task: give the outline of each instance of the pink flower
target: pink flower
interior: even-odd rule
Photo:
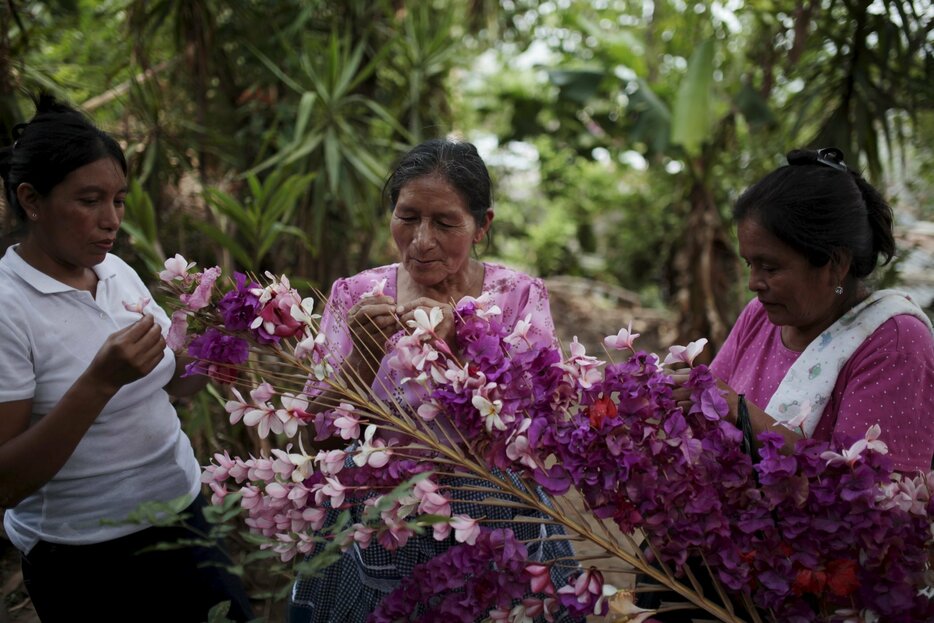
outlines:
[[[602,597],[603,593],[603,573],[592,567],[585,571],[577,578],[573,584],[569,584],[558,590],[558,594],[573,595],[580,604],[594,603]],[[593,614],[602,614],[595,610]]]
[[[608,336],[604,338],[604,344],[609,348],[617,350],[629,349],[635,351],[633,344],[635,339],[642,334],[636,333],[632,333],[632,321],[630,321],[627,329],[620,329],[616,336]]]
[[[250,409],[244,414],[243,419],[244,424],[248,426],[257,426],[257,434],[261,438],[266,438],[270,432],[277,434],[283,433],[283,428],[281,420],[277,416],[277,410],[271,407],[267,406],[265,407],[254,407]]]
[[[276,411],[277,417],[282,424],[282,432],[285,432],[288,437],[294,437],[297,432],[298,426],[314,418],[306,410],[308,406],[308,401],[306,397],[302,395],[295,395],[287,392],[282,394],[280,401],[281,408]]]
[[[529,343],[527,335],[531,327],[531,319],[532,315],[528,314],[525,318],[517,322],[515,328],[511,334],[503,339],[504,342],[513,346],[516,347],[522,342]]]
[[[429,479],[418,482],[413,491],[414,495],[420,502],[418,508],[419,513],[447,516],[450,516],[451,512],[450,503],[439,491],[439,487]]]
[[[338,473],[343,469],[347,453],[343,450],[336,449],[328,451],[319,451],[315,458],[315,462],[319,463],[322,472],[329,475],[334,475]]]
[[[776,422],[776,425],[781,425],[791,430],[804,434],[803,427],[804,423],[811,414],[813,407],[811,401],[805,400],[800,405],[798,408],[798,414],[787,421]]]
[[[466,515],[455,515],[450,522],[451,527],[455,530],[455,540],[460,543],[466,543],[469,545],[474,545],[481,532],[479,521]]]
[[[301,301],[296,301],[297,297],[290,292],[272,299],[263,306],[259,314],[250,325],[250,329],[261,330],[270,337],[274,336],[282,338],[292,337],[304,330],[305,324],[293,318],[292,309]]]
[[[145,313],[145,307],[150,303],[151,299],[148,297],[140,297],[134,304],[123,300],[123,306],[127,311],[141,314],[141,315]]]
[[[527,564],[525,570],[531,577],[531,592],[536,593],[542,593],[548,595],[555,595],[555,589],[552,581],[550,566],[537,563]]]
[[[374,279],[372,283],[373,287],[368,291],[362,295],[362,298],[379,297],[384,296],[384,290],[388,280],[384,278],[379,280]]]
[[[364,441],[353,458],[354,463],[359,467],[366,465],[377,469],[385,466],[389,461],[391,453],[382,439],[372,440],[378,428],[374,425],[370,425],[366,427],[364,435]]]
[[[300,453],[289,453],[285,456],[294,468],[291,474],[291,478],[294,482],[298,483],[302,482],[310,476],[313,472],[313,464],[316,458],[307,454],[303,447],[301,437],[299,435],[299,445]]]
[[[343,504],[345,497],[346,487],[333,477],[326,477],[326,482],[315,485],[315,501],[318,505],[322,504],[325,498],[329,498],[332,508],[338,508]]]
[[[506,450],[506,454],[509,459],[520,463],[532,469],[538,468],[538,464],[529,440],[525,434],[532,422],[530,418],[525,418],[518,427],[515,435],[507,445]]]
[[[676,345],[669,347],[669,353],[663,362],[663,365],[670,365],[676,363],[685,363],[691,367],[693,364],[693,360],[702,352],[704,347],[708,341],[705,337],[698,340],[691,342],[686,346]]]
[[[351,440],[359,438],[360,434],[360,417],[354,412],[356,407],[343,401],[333,412],[337,415],[332,424],[339,430],[341,438],[345,440]]]
[[[207,484],[212,491],[211,502],[214,505],[221,505],[224,499],[229,492],[226,487],[226,486],[217,482],[211,482]]]
[[[169,348],[174,351],[179,351],[183,349],[185,344],[185,339],[187,331],[188,315],[184,310],[177,310],[172,313],[171,320],[171,324],[166,337],[166,343]]]
[[[221,274],[221,269],[216,266],[203,271],[193,278],[198,282],[194,292],[190,294],[182,294],[179,298],[186,307],[192,311],[196,311],[208,305],[211,299],[214,284]]]
[[[267,382],[263,381],[262,383],[250,392],[251,399],[258,404],[266,404],[275,394],[275,389]]]
[[[162,281],[169,282],[176,280],[181,280],[186,286],[191,280],[189,273],[190,269],[194,267],[195,263],[188,263],[186,259],[180,254],[176,254],[173,258],[169,258],[165,260],[164,265],[165,269],[159,273],[159,277]]]
[[[588,389],[601,380],[602,380],[602,374],[598,367],[604,363],[592,356],[586,355],[586,349],[578,340],[575,335],[569,346],[570,356],[567,360],[561,363],[552,364],[562,369],[584,389]]]
[[[375,529],[359,523],[353,525],[353,539],[361,549],[366,549],[369,545],[373,535],[376,531]]]
[[[438,406],[429,402],[424,402],[417,408],[417,415],[426,421],[433,421],[441,411]]]
[[[378,541],[382,547],[390,551],[394,551],[405,546],[414,533],[405,522],[398,522],[390,520],[383,519],[388,529],[381,531],[378,537]]]
[[[225,402],[225,411],[230,415],[229,420],[231,425],[235,424],[241,420],[247,412],[252,408],[250,404],[246,403],[239,391],[235,388],[231,388],[237,399]]]
[[[881,432],[881,427],[877,424],[873,424],[867,431],[863,439],[858,440],[852,447],[860,452],[866,449],[873,450],[882,454],[888,454],[888,449],[887,444],[879,439]]]
[[[849,448],[844,448],[841,453],[834,452],[829,450],[824,452],[820,455],[821,459],[826,460],[828,465],[844,463],[851,467],[858,461],[864,451],[868,449],[876,451],[885,455],[888,451],[887,444],[877,439],[881,433],[881,429],[878,424],[875,424],[868,429],[864,438],[858,440]]]
[[[300,516],[302,520],[306,523],[311,530],[320,530],[323,526],[327,517],[327,511],[321,508],[311,507],[306,507],[301,511]]]

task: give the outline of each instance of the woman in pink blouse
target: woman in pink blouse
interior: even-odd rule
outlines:
[[[321,323],[334,366],[340,368],[339,375],[364,380],[380,398],[392,395],[399,403],[417,406],[423,399],[415,383],[402,383],[402,374],[391,366],[396,343],[416,309],[441,308],[444,317],[436,332],[456,354],[459,350],[454,329],[453,309],[463,297],[477,298],[480,307],[500,307],[502,324],[512,331],[520,321],[530,323],[527,339],[542,346],[557,344],[546,291],[541,280],[496,264],[482,262],[472,256],[475,247],[487,237],[493,218],[491,182],[486,166],[472,144],[449,140],[431,140],[416,147],[402,158],[384,188],[392,207],[391,233],[400,257],[399,263],[368,270],[334,283]],[[414,538],[404,547],[391,553],[374,543],[364,550],[354,547],[317,577],[300,577],[292,590],[289,615],[290,622],[363,622],[381,600],[416,565],[430,560],[452,545],[451,541],[437,542],[430,535]],[[546,560],[571,558],[574,554],[564,540],[547,540],[559,532],[554,526],[517,523],[511,526],[521,540],[530,540],[530,559],[537,555]],[[325,389],[317,396],[315,409],[335,407],[338,400]],[[553,577],[557,586],[565,584],[570,565]],[[486,507],[467,513],[492,519],[493,508]],[[562,612],[556,621],[569,621]],[[459,504],[477,505],[466,500]]]
[[[789,166],[778,168],[744,192],[734,208],[741,255],[749,267],[749,287],[757,296],[745,308],[711,367],[726,389],[734,419],[740,394],[745,396],[755,434],[767,430],[783,433],[789,446],[802,434],[825,440],[839,432],[862,438],[876,424],[897,470],[928,470],[934,453],[934,420],[929,409],[934,400],[934,343],[929,319],[906,295],[890,290],[872,292],[866,282],[880,262],[887,263],[895,255],[891,209],[873,187],[844,163],[842,151],[831,148],[817,151],[792,151],[788,156]]]

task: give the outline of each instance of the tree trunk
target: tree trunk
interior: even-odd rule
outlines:
[[[674,289],[674,304],[678,314],[678,343],[683,344],[705,337],[710,341],[700,361],[706,364],[722,345],[738,312],[738,307],[732,295],[738,280],[736,256],[725,232],[725,225],[710,190],[701,180],[695,179],[689,193],[690,207],[681,241],[677,246],[671,264]]]

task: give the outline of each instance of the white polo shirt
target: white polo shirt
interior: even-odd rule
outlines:
[[[57,543],[86,544],[110,540],[146,528],[140,524],[107,525],[106,521],[121,521],[144,501],[170,501],[185,496],[192,500],[200,488],[200,468],[164,387],[171,380],[175,366],[174,354],[167,347],[164,358],[149,375],[121,388],[97,417],[65,465],[47,484],[5,513],[4,526],[13,545],[27,553],[39,539]],[[28,265],[11,246],[0,262],[0,403],[32,398],[33,406],[32,424],[49,412],[88,366],[108,336],[140,319],[140,315],[123,307],[151,294],[133,269],[113,254],[94,268],[99,280],[95,297],[61,283]],[[166,333],[170,322],[163,310],[152,301],[146,307]]]

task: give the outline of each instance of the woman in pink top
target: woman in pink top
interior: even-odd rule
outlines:
[[[432,140],[417,146],[404,156],[390,176],[385,188],[392,210],[391,233],[400,257],[399,263],[368,270],[334,283],[321,323],[334,366],[340,368],[339,374],[365,380],[379,397],[394,396],[396,402],[417,407],[423,400],[422,390],[411,383],[402,383],[402,374],[392,366],[393,354],[406,322],[414,318],[415,309],[441,308],[444,317],[436,332],[456,354],[459,350],[454,329],[454,307],[463,297],[473,297],[481,308],[499,307],[502,324],[511,332],[520,321],[530,323],[527,339],[542,346],[557,344],[546,291],[541,280],[496,264],[482,262],[471,256],[475,246],[486,237],[493,219],[491,181],[485,165],[473,144],[448,140]],[[453,540],[437,541],[431,535],[415,536],[403,547],[390,552],[375,542],[365,549],[354,547],[316,577],[299,577],[291,593],[289,623],[363,623],[384,597],[419,564],[429,561],[454,544]],[[572,559],[573,551],[552,524],[519,523],[509,525],[521,540],[530,542],[530,559],[540,555],[542,560]],[[485,494],[455,502],[468,515],[508,521],[512,512],[478,504]],[[319,410],[336,407],[340,399],[325,389],[317,397],[311,408]],[[555,586],[564,585],[574,563],[553,570]],[[573,620],[562,610],[554,619],[560,623]]]
[[[757,296],[745,308],[711,367],[724,386],[734,419],[740,395],[744,395],[755,434],[768,430],[781,433],[790,446],[803,434],[827,440],[836,432],[862,437],[876,423],[897,470],[929,469],[934,451],[934,422],[929,409],[934,400],[934,343],[929,319],[905,296],[893,291],[871,292],[866,282],[879,263],[885,264],[895,255],[891,210],[873,186],[844,164],[842,151],[831,148],[814,151],[792,151],[788,156],[789,166],[780,167],[745,191],[734,208],[740,252],[749,267],[749,287]]]

